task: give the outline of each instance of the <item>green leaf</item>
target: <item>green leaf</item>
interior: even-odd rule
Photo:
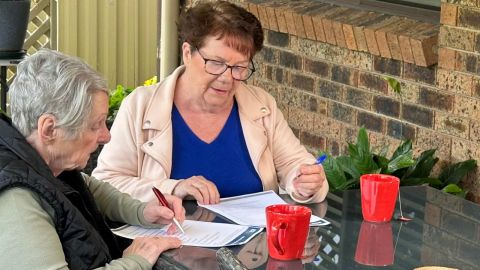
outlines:
[[[452,194],[463,197],[463,199],[466,195],[466,192],[461,188],[458,185],[454,184],[449,184],[441,190],[447,193]]]
[[[401,88],[401,84],[395,79],[391,77],[384,77],[384,78],[395,93],[401,96],[402,94]]]
[[[421,153],[419,157],[415,160],[415,162],[412,166],[408,168],[404,175],[402,176],[402,180],[408,178],[424,178],[429,177],[433,167],[438,162],[438,158],[434,158],[434,154],[436,150],[437,149],[430,149]]]
[[[342,186],[343,187],[347,181],[346,177],[344,173],[340,168],[337,163],[335,159],[330,156],[329,155],[322,165],[324,169],[331,191],[343,190]]]
[[[413,159],[413,150],[410,149],[408,152],[398,155],[388,163],[387,171],[384,173],[391,174],[396,171],[403,168],[407,168],[413,165],[415,162]]]
[[[412,152],[412,142],[411,140],[407,140],[397,147],[397,148],[394,152],[391,159],[392,160],[399,156],[403,155],[407,153]]]
[[[412,178],[402,179],[401,181],[401,185],[404,186],[418,185],[427,184],[433,187],[439,187],[440,184],[441,186],[441,182],[439,179],[435,178],[432,178],[427,177],[423,178]]]
[[[447,167],[443,170],[442,171],[439,177],[440,180],[443,184],[445,186],[449,184],[458,184],[459,181],[468,173],[477,167],[477,165],[476,160],[470,159],[465,161],[456,163],[451,165]]]
[[[336,159],[339,169],[340,169],[351,177],[348,178],[360,180],[359,179],[361,174],[357,168],[351,157],[345,156],[340,156]]]

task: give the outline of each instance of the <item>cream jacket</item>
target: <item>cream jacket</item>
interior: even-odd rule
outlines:
[[[177,77],[182,73],[185,67],[181,66],[162,82],[156,85],[139,87],[124,100],[111,129],[111,141],[105,145],[98,159],[97,167],[92,175],[99,179],[109,182],[123,192],[129,193],[135,198],[144,201],[154,200],[154,195],[151,189],[154,185],[163,192],[171,194],[179,180],[170,179],[172,160],[172,129],[171,114]],[[277,107],[274,98],[262,89],[241,83],[235,93],[242,127],[247,147],[254,166],[261,179],[264,190],[273,190],[277,192],[281,189],[292,195],[294,189],[292,182],[298,173],[298,169],[301,164],[313,164],[316,160],[300,143],[289,127],[281,112]],[[312,197],[305,201],[297,201],[304,203],[323,201],[328,191],[328,184],[325,180],[322,188]]]

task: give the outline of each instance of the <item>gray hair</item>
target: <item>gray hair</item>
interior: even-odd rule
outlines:
[[[18,66],[16,76],[10,88],[9,93],[12,122],[17,129],[27,138],[37,127],[38,118],[45,114],[51,114],[57,118],[57,127],[64,128],[68,137],[77,137],[86,123],[92,108],[92,94],[96,91],[104,91],[108,93],[107,84],[101,75],[79,58],[68,56],[56,51],[43,49],[23,60]]]

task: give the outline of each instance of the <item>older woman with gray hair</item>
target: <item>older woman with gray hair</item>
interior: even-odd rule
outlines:
[[[0,120],[0,269],[150,269],[164,250],[181,246],[180,240],[172,237],[137,238],[122,252],[114,236],[108,227],[104,218],[136,225],[153,226],[157,223],[170,223],[174,217],[182,221],[186,215],[179,198],[166,196],[173,211],[155,201],[144,203],[118,191],[109,184],[97,180],[79,172],[86,164],[90,155],[101,144],[107,143],[111,137],[105,124],[108,108],[108,91],[104,79],[80,59],[67,56],[51,50],[42,50],[18,64],[17,75],[10,89],[11,120],[2,114]]]

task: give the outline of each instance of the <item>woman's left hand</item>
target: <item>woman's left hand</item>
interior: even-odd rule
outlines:
[[[185,210],[182,205],[182,200],[176,196],[165,194],[165,197],[169,205],[169,208],[163,206],[159,203],[157,199],[151,201],[147,203],[146,207],[144,209],[143,213],[145,220],[151,223],[163,224],[167,224],[171,223],[174,216],[181,224],[185,219]]]
[[[299,176],[294,180],[293,185],[295,189],[295,195],[297,195],[301,198],[310,198],[321,189],[324,184],[326,180],[326,177],[322,166],[317,164],[313,165],[301,165],[299,169]]]

